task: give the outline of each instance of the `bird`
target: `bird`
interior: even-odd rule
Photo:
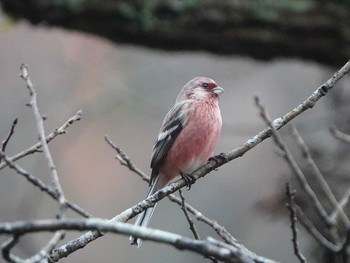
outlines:
[[[207,162],[210,157],[212,157],[221,133],[222,123],[222,119],[218,101],[219,95],[224,92],[223,88],[217,85],[215,81],[207,77],[196,77],[185,84],[178,96],[174,105],[164,118],[163,122],[153,149],[150,166],[151,167],[150,188],[147,198],[164,187],[177,176],[181,175],[186,182],[189,189],[194,180],[190,174]],[[153,214],[156,205],[147,209],[140,214],[134,224],[138,226],[147,227]],[[130,238],[130,244],[140,247],[143,239],[132,236]]]

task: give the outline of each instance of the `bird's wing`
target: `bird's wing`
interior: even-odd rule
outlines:
[[[150,184],[154,181],[159,172],[159,168],[163,160],[177,137],[187,122],[188,110],[191,103],[187,101],[183,101],[178,103],[169,111],[164,120],[157,139],[153,148],[153,152],[151,162],[152,173],[151,176]]]

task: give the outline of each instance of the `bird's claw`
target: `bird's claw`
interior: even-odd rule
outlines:
[[[218,154],[220,155],[213,156],[208,159],[208,161],[213,161],[218,165],[220,162],[221,161],[225,163],[228,162],[228,156],[227,154],[223,152],[223,153]]]
[[[196,179],[193,175],[184,173],[182,172],[180,172],[181,177],[183,178],[186,183],[187,187],[187,190],[190,190],[191,189],[191,185],[195,183]]]

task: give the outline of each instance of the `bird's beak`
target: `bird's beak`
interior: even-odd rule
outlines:
[[[213,93],[217,94],[218,95],[224,92],[224,89],[222,87],[218,86],[213,89]]]

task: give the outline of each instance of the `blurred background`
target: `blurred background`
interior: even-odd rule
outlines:
[[[19,76],[20,63],[28,63],[30,76],[35,85],[41,114],[49,117],[45,122],[46,134],[60,126],[79,110],[83,111],[82,120],[68,128],[68,133],[55,139],[50,146],[66,197],[97,217],[111,218],[144,198],[148,190],[147,184],[115,160],[115,152],[104,142],[104,134],[127,153],[137,166],[148,174],[151,150],[164,116],[172,106],[179,91],[186,82],[197,76],[209,76],[226,90],[220,99],[223,121],[222,136],[216,152],[228,152],[246,141],[265,127],[254,105],[254,95],[259,96],[274,119],[297,106],[348,60],[341,46],[331,54],[327,53],[327,38],[315,48],[315,54],[308,53],[302,40],[300,40],[300,50],[289,48],[284,55],[282,47],[257,40],[255,53],[251,43],[246,45],[239,35],[226,43],[226,47],[232,45],[234,49],[225,49],[223,34],[218,37],[218,47],[215,46],[215,36],[206,35],[210,42],[199,43],[201,39],[198,32],[198,43],[186,36],[170,45],[173,36],[152,33],[147,22],[142,23],[143,38],[134,27],[123,27],[130,35],[119,33],[123,30],[116,26],[116,37],[111,37],[114,31],[100,31],[101,17],[80,18],[60,21],[59,13],[52,20],[38,16],[52,14],[45,9],[22,12],[9,11],[8,1],[1,1],[4,9],[0,15],[0,141],[5,138],[14,119],[18,118],[19,123],[7,149],[7,154],[11,156],[36,143],[38,138],[32,111],[26,104],[29,100],[28,91]],[[285,182],[294,180],[286,164],[274,151],[275,147],[270,139],[246,154],[200,180],[188,191],[183,191],[187,201],[207,216],[218,221],[249,249],[259,255],[283,262],[296,262],[292,247],[288,213],[284,206]],[[343,186],[332,185],[340,197],[347,187],[347,147],[339,148],[339,143],[329,134],[329,127],[334,124],[346,132],[347,109],[346,104],[349,97],[349,77],[345,77],[331,93],[293,122],[315,154],[320,166],[332,181],[341,181]],[[130,246],[127,237],[108,234],[60,262],[202,262],[206,260],[195,254],[146,241],[140,250]],[[53,218],[59,205],[9,168],[0,171],[0,221]],[[149,226],[191,237],[188,225],[180,207],[164,199],[159,205]],[[26,170],[49,184],[50,180],[48,168],[42,154],[35,154],[17,162]],[[26,258],[37,251],[49,238],[51,234],[27,235],[13,251]],[[309,235],[300,227],[300,241],[303,252],[310,258],[319,258],[323,254]],[[212,229],[200,223],[196,223],[201,236],[216,236]],[[300,156],[285,128],[281,132],[296,156]],[[291,32],[281,30],[293,44],[299,43]],[[85,33],[87,25],[83,23],[90,19],[96,27]],[[76,237],[81,233],[68,233],[68,239]],[[191,18],[203,21],[199,13]],[[296,23],[305,22],[286,17]],[[199,27],[207,28],[206,24],[199,23]],[[17,21],[13,16],[26,18]],[[77,217],[71,211],[68,216]]]

